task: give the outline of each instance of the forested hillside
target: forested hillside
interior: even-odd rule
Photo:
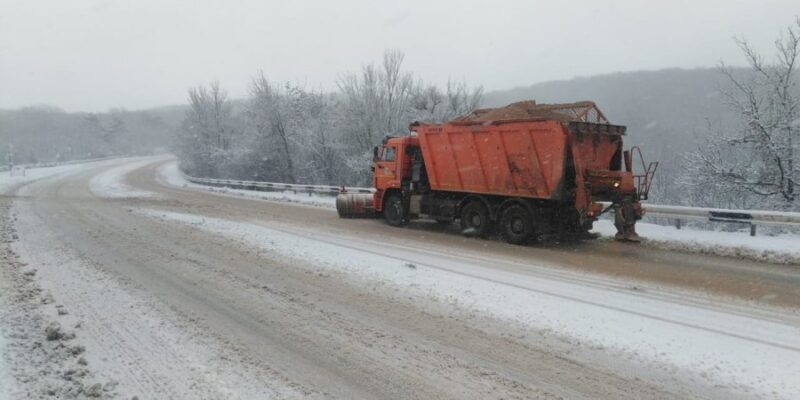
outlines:
[[[168,106],[136,111],[117,109],[99,113],[69,112],[50,106],[32,106],[14,110],[0,110],[0,163],[30,164],[35,163],[64,161],[104,157],[148,154],[158,151],[167,151],[172,141],[175,130],[184,116],[186,106]]]

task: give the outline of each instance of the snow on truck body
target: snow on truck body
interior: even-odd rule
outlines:
[[[624,126],[610,124],[592,102],[551,105],[522,102],[498,109],[479,110],[444,124],[411,124],[412,135],[400,137],[387,137],[375,151],[373,184],[376,192],[368,195],[340,194],[337,208],[341,216],[352,216],[371,210],[384,216],[390,225],[401,225],[413,218],[427,217],[444,222],[460,220],[463,231],[478,236],[486,234],[492,225],[499,224],[505,238],[511,243],[523,243],[538,235],[552,233],[587,233],[603,208],[600,201],[612,202],[621,238],[636,240],[635,223],[643,215],[639,201],[645,199],[657,163],[648,167],[644,175],[634,175],[632,168],[632,153],[623,149]]]

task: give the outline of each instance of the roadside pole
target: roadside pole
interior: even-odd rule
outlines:
[[[13,152],[13,144],[9,143],[8,145],[7,160],[9,168],[9,176],[13,176],[14,172],[14,161]]]

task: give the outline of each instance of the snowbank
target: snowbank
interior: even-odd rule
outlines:
[[[185,179],[178,166],[178,161],[171,162],[166,163],[159,168],[158,173],[158,178],[159,182],[172,186],[198,188],[206,189],[208,187],[194,184]]]
[[[110,198],[149,198],[158,197],[159,195],[155,193],[134,188],[126,183],[126,175],[135,170],[153,163],[155,159],[150,158],[139,161],[127,163],[120,166],[109,169],[91,179],[89,183],[90,190],[95,194],[101,197]]]
[[[164,164],[159,170],[159,179],[162,183],[173,186],[203,190],[221,194],[238,196],[271,201],[287,202],[326,208],[335,208],[335,197],[315,194],[311,193],[296,193],[291,191],[271,192],[234,189],[217,187],[195,184],[186,180],[179,170],[177,162]]]
[[[409,297],[428,298],[440,303],[455,305],[527,325],[531,328],[560,335],[574,345],[605,349],[616,356],[675,371],[687,372],[699,380],[754,391],[766,396],[789,397],[800,392],[800,363],[796,362],[800,349],[800,337],[795,326],[712,307],[711,302],[698,306],[674,297],[638,290],[629,290],[504,271],[445,256],[420,254],[354,238],[344,238],[313,231],[292,233],[274,224],[267,227],[249,223],[240,223],[194,215],[153,210],[136,210],[141,214],[168,221],[189,224],[196,228],[219,234],[277,255],[301,261],[299,268],[328,269],[348,275],[350,281],[373,288],[384,286],[381,290],[399,290]]]
[[[99,165],[95,162],[92,163],[64,165],[52,167],[24,169],[11,171],[0,172],[0,194],[5,194],[13,190],[16,186],[52,176],[76,171]]]
[[[800,263],[800,235],[794,234],[784,234],[773,236],[764,235],[751,237],[748,232],[727,232],[699,230],[685,227],[680,230],[670,226],[664,226],[639,222],[636,227],[638,233],[645,239],[643,244],[665,249],[750,259],[762,261],[787,264]],[[617,232],[611,220],[601,220],[595,223],[594,231],[605,237],[613,237]]]

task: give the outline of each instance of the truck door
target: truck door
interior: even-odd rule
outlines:
[[[388,145],[381,148],[378,158],[375,165],[374,180],[375,178],[375,188],[380,189],[385,189],[393,187],[399,187],[399,183],[397,175],[397,147],[394,145]]]

